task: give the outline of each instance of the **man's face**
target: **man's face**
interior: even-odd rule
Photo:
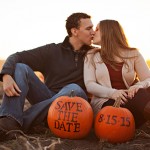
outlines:
[[[101,45],[101,34],[99,26],[99,23],[96,28],[95,33],[93,40],[93,44],[100,45]]]
[[[93,38],[94,34],[93,25],[91,21],[91,19],[87,19],[89,18],[85,19],[81,19],[80,22],[80,26],[77,30],[76,28],[76,36],[81,45],[85,45],[83,44],[87,45],[91,45],[92,43]]]

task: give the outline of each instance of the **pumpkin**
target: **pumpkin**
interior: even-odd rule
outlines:
[[[129,140],[134,137],[135,131],[135,123],[134,118],[132,114],[128,109],[120,107],[120,105],[121,99],[118,99],[114,104],[114,106],[107,106],[101,109],[96,116],[94,123],[94,129],[96,136],[100,139],[106,140],[107,141],[111,143],[120,143],[125,142]]]
[[[93,111],[89,103],[81,97],[73,96],[72,92],[70,97],[68,96],[61,96],[54,100],[49,109],[48,113],[47,122],[48,120],[48,125],[50,129],[57,137],[71,139],[80,139],[86,137],[89,133],[91,129],[93,121]]]

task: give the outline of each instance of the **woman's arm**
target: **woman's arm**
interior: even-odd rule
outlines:
[[[146,62],[141,54],[139,53],[137,58],[135,60],[135,70],[140,81],[141,82],[139,82],[134,85],[140,85],[144,87],[142,88],[146,88],[150,86],[150,69],[149,69],[147,64],[146,63]]]
[[[97,84],[96,75],[96,69],[95,65],[96,65],[94,61],[93,60],[93,64],[91,60],[91,59],[95,59],[91,56],[94,54],[88,54],[86,58],[85,57],[84,66],[84,79],[85,85],[87,89],[88,92],[98,97],[109,98],[113,95],[112,94],[117,90],[112,88],[111,88],[104,86],[103,86],[98,83]],[[101,71],[103,71],[102,69]]]
[[[134,97],[135,93],[137,93],[140,88],[148,88],[150,85],[150,71],[147,64],[146,63],[146,62],[141,54],[137,51],[138,52],[138,56],[135,58],[134,67],[135,71],[137,74],[139,81],[128,89],[128,97],[132,99]]]

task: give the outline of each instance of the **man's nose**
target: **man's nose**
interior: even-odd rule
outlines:
[[[91,34],[94,35],[95,35],[95,30],[94,32],[93,28]]]

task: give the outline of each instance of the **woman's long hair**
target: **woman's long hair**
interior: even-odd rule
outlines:
[[[101,48],[100,52],[103,62],[106,63],[110,64],[114,69],[117,62],[116,63],[115,58],[116,56],[122,59],[123,62],[125,62],[125,59],[132,58],[130,57],[122,56],[120,52],[122,51],[120,50],[136,50],[136,48],[131,48],[128,43],[122,27],[121,26],[118,21],[112,20],[101,20],[99,24],[101,35]]]

